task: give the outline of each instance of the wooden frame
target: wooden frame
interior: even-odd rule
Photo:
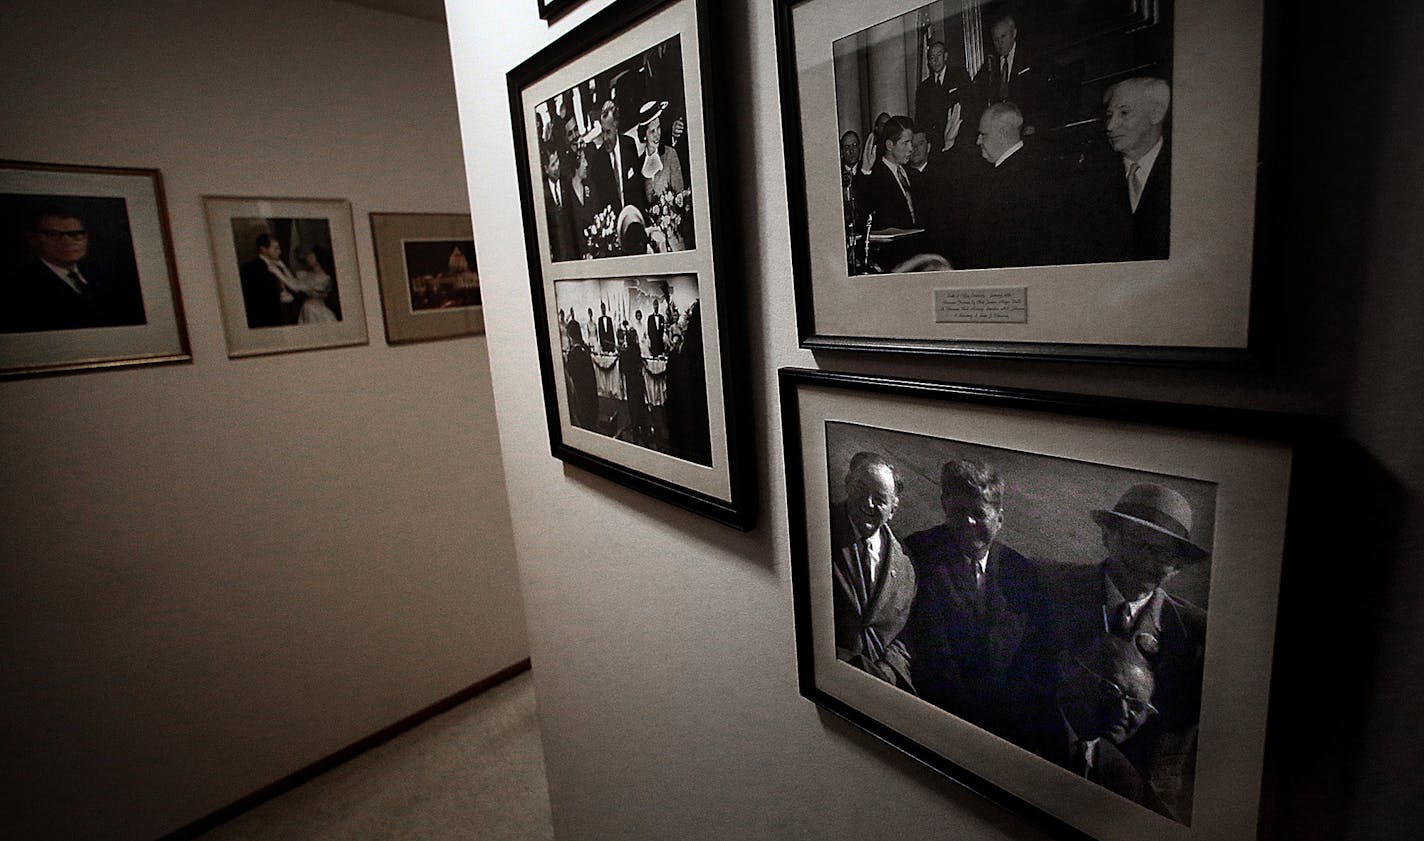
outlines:
[[[1308,459],[1319,425],[1306,419],[1266,413],[786,369],[780,373],[800,694],[1057,837],[1111,841],[1154,837],[1197,841],[1256,837],[1278,588],[1290,517],[1295,531],[1301,498],[1310,487]],[[1098,757],[1121,765],[1116,776],[1081,777],[1053,750],[1040,711],[1066,709],[1072,667],[1063,655],[1095,646],[1118,646],[1125,660],[1142,657],[1155,682],[1137,693],[1156,707],[1109,737],[1102,729]],[[1165,523],[1128,505],[1140,486],[1178,500],[1185,517],[1160,544],[1190,547],[1128,631],[1109,629],[1105,587],[1122,567],[1107,531],[1131,513]],[[835,511],[854,518],[861,509],[837,501],[851,481],[853,458],[887,462],[896,481],[884,564],[862,613],[843,612],[847,568]],[[959,582],[945,547],[971,544],[972,527],[944,525],[961,458],[1001,476],[1000,496],[980,521],[1000,524],[978,535],[985,557],[978,597],[987,603],[988,668],[970,670],[965,647],[977,632],[953,611]],[[858,617],[874,625],[884,656],[878,659],[855,645]],[[890,654],[899,645],[907,656],[904,670]],[[899,602],[909,607],[895,622],[888,609]]]
[[[1040,103],[1023,109],[1024,146],[993,167],[975,146],[983,104],[1004,94],[990,90],[993,53],[990,31],[1009,4],[992,2],[964,8],[939,0],[775,0],[799,336],[804,348],[846,350],[1161,364],[1238,364],[1255,358],[1263,328],[1260,298],[1272,272],[1272,109],[1275,10],[1270,0],[1242,3],[1225,15],[1183,2],[1096,4],[1120,12],[1072,25],[1052,19],[1050,3],[1015,4],[1024,78],[1041,76],[1040,84],[1015,96]],[[945,101],[959,104],[959,134],[947,154],[935,154],[914,187],[917,235],[859,231],[869,208],[894,208],[857,176],[837,187],[838,138],[851,129],[869,137],[870,114],[903,112],[938,130],[937,111],[913,115],[929,43],[946,41],[959,83],[945,81]],[[1116,83],[1133,77],[1166,79],[1165,142],[1151,158],[1165,162],[1148,176],[1147,209],[1128,210],[1124,162],[1107,138],[1100,104]],[[899,60],[907,78],[886,80],[885,63]],[[988,62],[970,78],[968,66],[982,57]],[[948,257],[953,271],[922,255]],[[885,274],[862,272],[878,259]]]
[[[395,344],[481,334],[485,331],[471,219],[469,214],[404,213],[372,213],[369,217],[380,286],[383,318],[388,343]]]
[[[705,0],[626,0],[607,8],[509,72],[508,85],[536,330],[553,456],[738,529],[750,529],[755,517],[740,313],[724,275],[735,262],[722,197],[727,193],[718,163],[717,87],[710,64],[717,23]],[[644,155],[644,139],[659,140],[656,154]]]
[[[161,177],[157,169],[99,167],[0,160],[0,227],[4,228],[3,256],[5,281],[0,291],[0,378],[38,375],[191,360]],[[60,277],[62,262],[78,280]],[[47,228],[35,231],[35,224],[47,220]],[[63,223],[63,231],[48,223]]]
[[[203,200],[230,358],[367,343],[367,330],[350,202],[340,199],[203,196]],[[279,252],[274,256],[259,253],[262,241]],[[310,257],[315,265],[302,262]]]

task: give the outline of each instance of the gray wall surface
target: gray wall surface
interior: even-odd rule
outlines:
[[[22,839],[147,839],[182,826],[528,656],[484,337],[393,347],[385,344],[367,213],[374,211],[464,212],[467,202],[448,44],[443,26],[326,0],[217,2],[6,2],[0,32],[0,158],[160,169],[194,358],[192,363],[0,382],[0,818],[0,837]],[[365,346],[229,360],[201,199],[204,194],[333,197],[351,200],[370,343]]]

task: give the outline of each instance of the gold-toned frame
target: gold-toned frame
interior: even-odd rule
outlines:
[[[161,175],[157,169],[97,166],[0,160],[0,193],[122,197],[126,202],[147,323],[141,325],[7,333],[0,333],[0,380],[145,365],[192,361]]]

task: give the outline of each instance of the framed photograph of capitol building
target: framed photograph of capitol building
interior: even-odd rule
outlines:
[[[191,360],[160,175],[158,170],[0,161],[0,378]]]
[[[1264,770],[1266,720],[1279,587],[1293,488],[1299,488],[1309,421],[1279,415],[785,369],[780,372],[799,680],[801,695],[1058,837],[1120,841],[1151,838],[1210,841],[1256,837]]]
[[[778,43],[799,333],[804,347],[816,348],[1174,363],[1229,363],[1250,358],[1254,293],[1265,270],[1266,135],[1261,118],[1270,67],[1268,2],[1257,0],[1223,6],[1162,0],[777,0]]]
[[[484,332],[481,291],[470,215],[466,214],[407,213],[369,213],[380,285],[382,309],[388,343],[395,344],[479,334]]]
[[[511,71],[508,80],[527,253],[552,452],[555,457],[737,528],[751,528],[753,513],[746,409],[739,316],[724,287],[727,229],[719,199],[715,87],[709,61],[716,16],[705,0],[624,0],[600,12]]]

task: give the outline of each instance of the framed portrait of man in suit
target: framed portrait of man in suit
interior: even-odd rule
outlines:
[[[0,376],[16,376],[160,362],[186,361],[190,358],[165,209],[161,179],[157,170],[78,166],[0,161]]]
[[[230,358],[367,343],[367,331],[350,203],[339,199],[319,199],[207,196],[203,198]]]
[[[780,376],[790,518],[798,668],[802,695],[1058,837],[1123,841],[1155,837],[1197,841],[1255,838],[1266,771],[1263,759],[1280,574],[1287,545],[1287,517],[1299,504],[1311,421],[1284,416],[785,369]]]
[[[716,4],[702,0],[621,0],[556,40],[507,74],[534,314],[552,451],[556,457],[736,528],[750,528],[753,518],[749,430],[738,306],[726,281],[729,232],[718,165],[719,130],[715,100],[721,95],[710,65],[717,33]]]
[[[802,345],[811,348],[1118,361],[1228,363],[1250,358],[1254,301],[1271,218],[1266,212],[1271,137],[1261,117],[1271,87],[1270,20],[1265,0],[1233,4],[1230,9],[1177,2],[1018,0],[776,0],[783,109],[786,150],[795,283]]]

